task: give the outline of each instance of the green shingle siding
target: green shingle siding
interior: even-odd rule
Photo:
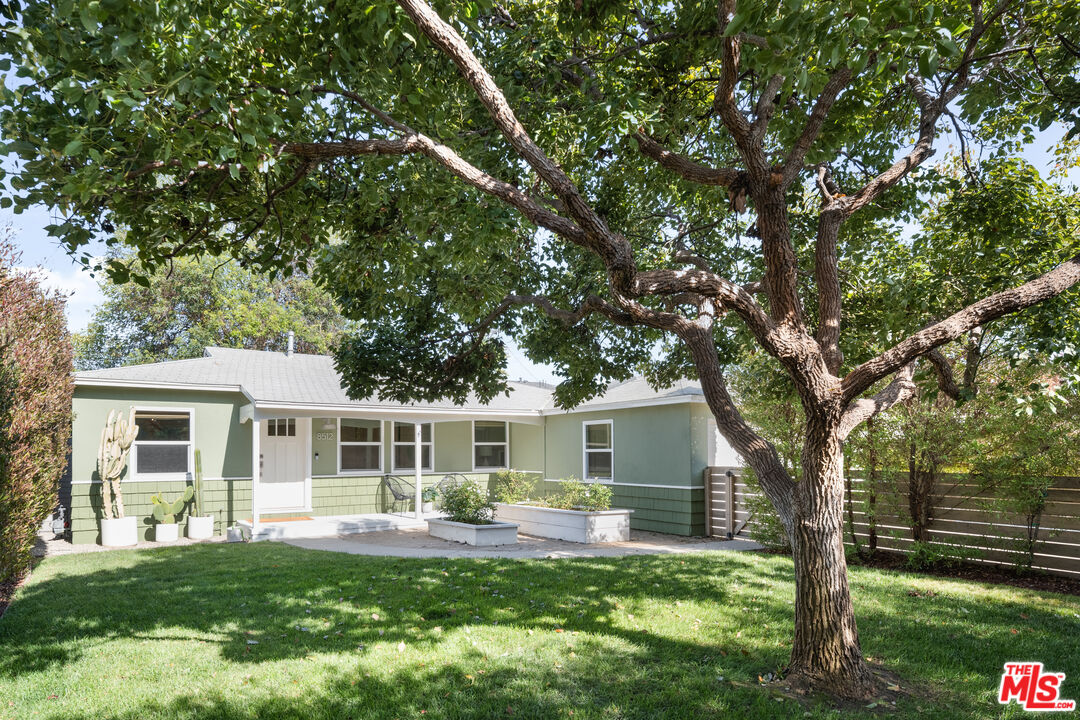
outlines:
[[[517,469],[543,472],[545,479],[559,479],[582,476],[582,423],[591,420],[612,420],[615,454],[614,506],[632,509],[631,528],[697,536],[705,532],[702,472],[708,461],[709,433],[708,410],[699,404],[677,403],[665,405],[545,416],[543,425],[510,423],[510,464]],[[248,400],[238,393],[178,391],[119,388],[78,387],[74,403],[72,459],[72,525],[75,542],[97,542],[100,513],[100,484],[88,482],[96,478],[97,441],[109,409],[125,410],[130,406],[190,408],[194,410],[194,446],[202,451],[205,477],[239,478],[231,480],[206,480],[205,501],[217,517],[217,533],[236,521],[251,517],[251,424],[239,424],[239,410]],[[386,512],[392,505],[381,483],[381,475],[337,476],[337,431],[323,431],[324,418],[314,418],[311,425],[312,470],[311,515],[335,515]],[[457,421],[434,424],[434,472],[424,474],[424,485],[431,485],[448,472],[462,472],[479,481],[491,491],[495,473],[472,473],[472,422]],[[173,496],[182,490],[183,482],[128,482],[122,484],[128,514],[145,519],[151,515],[150,496],[161,491]],[[384,471],[392,472],[392,422],[384,421]],[[558,489],[556,482],[540,482],[537,489],[541,495]],[[411,481],[411,471],[396,471]],[[143,528],[144,536],[152,530],[148,523]]]

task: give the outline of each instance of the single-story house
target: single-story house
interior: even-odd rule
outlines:
[[[571,477],[612,485],[615,506],[633,509],[632,528],[685,535],[703,535],[705,523],[703,472],[708,465],[736,465],[734,453],[718,433],[698,385],[687,381],[656,392],[641,377],[612,386],[606,394],[568,411],[554,407],[551,385],[512,381],[510,394],[483,404],[478,402],[401,404],[373,398],[357,401],[348,397],[328,356],[209,347],[199,358],[75,373],[69,515],[74,543],[98,542],[102,499],[97,457],[100,434],[110,410],[135,411],[139,431],[122,485],[127,514],[141,518],[143,537],[150,537],[151,496],[159,492],[174,498],[192,478],[195,448],[201,450],[205,503],[216,515],[219,534],[226,526],[300,516],[336,516],[387,512],[394,502],[382,480],[387,473],[402,476],[414,484],[417,449],[421,457],[422,486],[434,485],[447,473],[460,473],[491,487],[499,469],[510,468],[536,474],[540,493]],[[422,428],[418,444],[414,432],[417,423]]]

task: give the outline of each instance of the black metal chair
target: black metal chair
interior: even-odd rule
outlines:
[[[401,513],[408,512],[409,504],[415,501],[414,492],[414,486],[408,481],[401,477],[387,474],[383,478],[383,482],[393,498],[391,504],[391,513],[396,505],[400,503],[404,504],[405,508]]]

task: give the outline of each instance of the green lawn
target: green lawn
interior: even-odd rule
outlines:
[[[0,718],[207,718],[548,718],[853,717],[881,711],[840,712],[823,703],[801,705],[757,684],[758,675],[783,666],[790,637],[793,584],[789,558],[743,554],[534,561],[380,559],[310,551],[269,543],[102,553],[49,559],[39,567],[0,622]],[[1067,672],[1063,696],[1080,700],[1080,598],[856,568],[852,580],[865,653],[936,695],[934,702],[907,700],[889,717],[978,718],[1024,715],[1015,705],[1002,709],[993,698],[1003,663],[1009,660],[1043,660],[1048,670]]]

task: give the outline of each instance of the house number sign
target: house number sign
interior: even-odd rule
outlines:
[[[333,431],[329,432],[319,432],[315,434],[316,440],[322,441],[326,441],[333,440],[335,436]]]

